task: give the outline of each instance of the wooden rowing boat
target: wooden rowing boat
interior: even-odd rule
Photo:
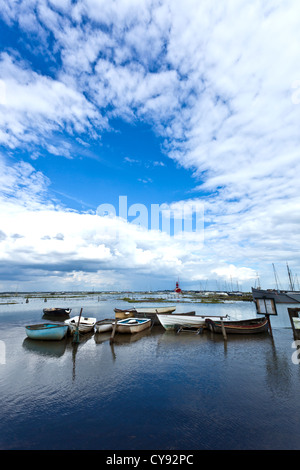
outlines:
[[[268,331],[268,321],[266,317],[261,318],[257,318],[235,321],[223,321],[223,324],[226,334],[251,334],[264,333]],[[221,321],[213,320],[209,318],[206,319],[206,323],[210,330],[216,333],[222,333],[222,328]]]
[[[181,313],[183,314],[172,314],[168,315],[162,314],[158,314],[157,316],[162,326],[167,330],[176,330],[180,327],[191,328],[200,328],[206,325],[205,320],[209,318],[213,318],[217,319],[224,318],[219,316],[208,316],[191,314],[187,314]]]
[[[140,318],[146,318],[146,317],[151,319],[153,325],[161,325],[161,324],[157,316],[157,313],[145,314],[139,313],[135,313],[135,317]],[[190,312],[178,314],[174,313],[170,314],[173,317],[175,317],[179,315],[182,316],[182,315],[187,316],[195,315],[195,311],[192,311]],[[169,314],[161,313],[161,315],[167,315]]]
[[[173,312],[176,310],[176,306],[163,306],[161,307],[147,307],[135,308],[136,313],[143,314],[168,314]]]
[[[115,308],[114,310],[115,314],[115,318],[118,319],[123,319],[127,318],[134,317],[135,313],[136,313],[135,309],[127,309],[127,310]]]
[[[128,319],[119,320],[117,323],[116,328],[118,333],[129,333],[131,334],[140,332],[150,327],[151,325],[151,319],[132,318],[128,318]]]
[[[61,325],[44,323],[45,324],[29,325],[25,327],[27,336],[31,339],[37,340],[41,340],[54,341],[63,339],[67,333],[69,327],[65,325]]]
[[[156,325],[160,325],[160,322],[157,316],[157,314],[166,315],[169,313],[162,311],[163,307],[159,308],[158,306],[157,308],[151,307],[151,309],[150,310],[146,312],[146,308],[144,309],[133,309],[125,310],[114,308],[115,313],[115,317],[118,319],[133,318],[131,317],[140,318],[149,318],[152,320],[152,324]],[[170,313],[168,314],[177,315],[184,315],[186,316],[195,315],[195,311],[191,311],[191,312],[176,314],[177,313]]]
[[[43,309],[43,312],[44,314],[49,316],[52,315],[57,316],[55,315],[69,316],[69,313],[70,315],[72,309],[68,308],[60,308],[56,307],[58,308],[47,308]]]
[[[102,333],[107,332],[112,330],[113,324],[116,321],[113,319],[102,319],[104,320],[97,321],[95,325],[95,331],[98,333]]]
[[[156,315],[157,313],[162,314],[168,314],[173,312],[177,309],[176,308],[175,306],[168,306],[164,307],[145,307],[137,308],[123,309],[115,308],[114,310],[116,318],[122,319],[136,316],[136,315],[140,316],[141,315],[145,316],[150,315]]]
[[[97,321],[97,319],[92,317],[84,317],[77,316],[70,318],[72,319],[65,320],[64,324],[68,325],[70,333],[73,334],[77,329],[77,325],[79,333],[83,334],[92,331]]]

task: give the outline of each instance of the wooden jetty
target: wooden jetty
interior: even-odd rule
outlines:
[[[300,308],[288,308],[288,312],[292,328],[294,337],[295,340],[300,339]]]

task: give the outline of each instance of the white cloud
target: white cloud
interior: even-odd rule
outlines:
[[[0,80],[5,90],[5,100],[0,98],[0,142],[10,148],[17,148],[21,145],[41,145],[49,151],[71,156],[69,147],[56,148],[46,138],[53,133],[65,131],[71,134],[88,132],[95,136],[107,122],[102,117],[104,109],[107,117],[120,117],[130,122],[140,120],[149,122],[165,139],[165,149],[168,156],[183,166],[195,172],[195,198],[205,203],[205,253],[195,255],[190,246],[178,248],[173,239],[174,258],[163,258],[167,266],[186,267],[186,277],[200,277],[199,271],[226,277],[233,263],[232,275],[249,277],[255,267],[288,260],[299,267],[299,221],[297,215],[300,201],[297,176],[300,170],[299,145],[300,106],[295,103],[293,86],[300,78],[298,51],[300,36],[298,21],[300,6],[293,1],[255,2],[236,0],[226,3],[170,0],[119,0],[115,2],[83,0],[77,2],[25,1],[0,3],[2,17],[11,26],[15,20],[24,31],[35,35],[51,59],[56,53],[62,61],[54,79],[33,71],[24,61],[5,52],[1,56]],[[149,250],[133,243],[131,254],[137,265],[160,266],[158,241],[152,233],[154,242]],[[109,251],[98,252],[118,260],[126,247],[108,243]],[[49,32],[54,36],[53,46],[49,42]],[[24,243],[24,237],[17,242]]]
[[[12,148],[22,144],[32,143],[39,144],[45,142],[45,146],[49,145],[46,140],[52,132],[66,130],[70,133],[78,133],[89,132],[92,120],[100,127],[106,125],[105,121],[93,105],[87,101],[83,95],[59,81],[38,74],[29,69],[25,63],[16,61],[6,53],[2,53],[0,57],[0,74],[2,82],[5,86],[5,102],[1,103],[0,124],[0,142]]]
[[[125,156],[124,161],[131,164],[134,163],[140,164],[141,162],[140,160],[134,159],[130,157],[126,157]]]
[[[219,267],[212,270],[212,272],[217,274],[217,276],[219,276],[224,279],[224,278],[229,281],[233,279],[237,279],[241,281],[241,282],[246,281],[248,281],[254,279],[256,275],[256,272],[252,269],[243,267],[241,268],[237,267],[232,264],[224,266],[220,267]]]
[[[116,278],[120,283],[118,288],[128,288],[128,273],[139,282],[138,277],[158,276],[163,279],[172,278],[182,272],[185,258],[189,258],[189,254],[199,250],[199,239],[191,233],[181,237],[172,237],[166,233],[130,223],[123,219],[115,216],[101,217],[93,213],[81,213],[69,210],[48,199],[47,188],[50,182],[41,172],[35,171],[32,165],[22,162],[8,166],[2,157],[1,160],[0,201],[1,218],[0,225],[0,259],[1,263],[0,276],[9,271],[9,266],[17,267],[17,280],[26,285],[28,271],[35,277],[42,272],[51,275],[52,280],[62,287],[75,276],[74,272],[79,272],[86,281],[91,276],[106,286],[102,271],[107,271],[111,283],[116,271]]]

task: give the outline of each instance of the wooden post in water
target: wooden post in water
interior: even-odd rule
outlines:
[[[117,322],[117,318],[115,318],[115,321],[112,332],[110,339],[110,343],[111,345],[114,341],[114,338],[116,330]]]
[[[81,308],[79,317],[76,329],[73,336],[73,342],[75,343],[79,343],[79,326],[82,313],[83,309],[84,308]]]
[[[226,339],[227,341],[227,336],[224,325],[223,320],[223,316],[220,321],[221,325],[222,333],[225,341]]]
[[[300,338],[300,330],[296,329],[295,326],[293,318],[300,318],[298,317],[300,310],[299,308],[288,308],[288,312],[292,328],[293,332],[294,339],[296,340]]]
[[[271,325],[270,316],[271,315],[267,314],[266,315],[268,322],[268,326],[270,335],[273,337],[272,329]]]

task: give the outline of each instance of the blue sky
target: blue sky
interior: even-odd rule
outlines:
[[[298,59],[299,29],[298,25],[299,7],[292,1],[258,1],[234,0],[230,3],[169,0],[60,0],[25,0],[6,2],[0,0],[0,206],[2,214],[0,228],[0,289],[36,290],[100,289],[109,290],[172,288],[179,277],[183,288],[225,288],[232,282],[248,290],[256,283],[257,273],[263,287],[274,287],[272,262],[276,266],[283,288],[287,286],[286,261],[295,275],[299,269],[299,196],[297,175],[299,170],[300,68]],[[175,235],[150,227],[151,207],[156,203],[180,220],[183,209],[204,213],[204,230]],[[128,207],[140,203],[148,210],[148,227],[132,223],[136,217],[119,218],[119,196],[127,196]],[[96,207],[106,203],[116,207],[116,216],[100,216]]]
[[[77,154],[71,159],[62,159],[58,156],[57,162],[53,166],[53,160],[45,158],[37,160],[35,167],[49,176],[52,182],[51,189],[60,194],[60,198],[65,204],[79,210],[87,208],[96,209],[99,204],[111,203],[117,206],[119,195],[127,195],[129,204],[142,203],[149,207],[151,203],[170,203],[174,200],[188,198],[193,187],[192,174],[190,170],[184,169],[164,155],[161,148],[163,142],[147,125],[140,123],[135,125],[122,122],[113,123],[114,130],[103,134],[100,143],[92,144],[87,148],[78,145]],[[82,205],[74,204],[76,199],[83,201]],[[67,195],[64,199],[62,194]]]

